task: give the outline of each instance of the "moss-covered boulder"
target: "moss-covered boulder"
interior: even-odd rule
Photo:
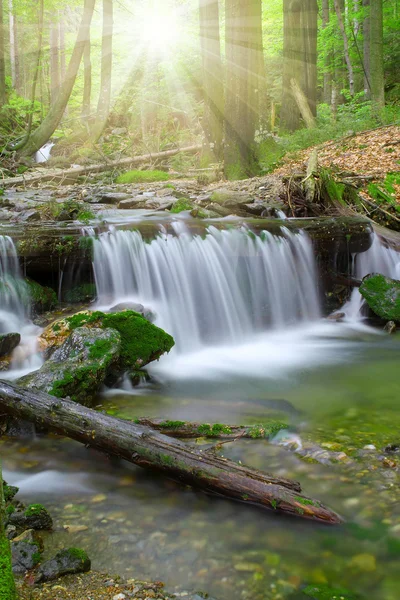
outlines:
[[[36,583],[55,580],[59,577],[69,574],[83,573],[89,571],[91,567],[91,562],[86,552],[78,548],[69,548],[58,552],[54,558],[43,563],[39,568],[36,575],[35,582]]]
[[[57,296],[54,290],[48,287],[43,286],[36,282],[26,277],[25,282],[27,286],[27,292],[29,296],[33,313],[38,314],[48,311],[52,309],[57,305],[58,301]]]
[[[77,327],[70,334],[61,346],[57,348],[51,356],[39,370],[21,378],[17,383],[23,387],[36,391],[43,391],[59,398],[69,397],[73,400],[85,405],[91,405],[106,377],[118,363],[122,347],[120,333],[114,329],[106,328],[102,329],[98,328]]]
[[[366,301],[368,305],[374,313],[386,321],[393,321],[400,324],[400,281],[388,278],[380,274],[371,274],[364,278],[359,289],[360,293]]]
[[[106,313],[99,311],[84,311],[57,321],[48,326],[39,338],[40,349],[50,352],[61,345],[75,329],[80,327],[91,328],[108,328],[116,330],[121,335],[121,349],[119,363],[121,372],[134,369],[138,369],[157,359],[172,348],[174,344],[173,338],[163,330],[148,321],[141,315],[131,310],[125,310],[120,312]]]

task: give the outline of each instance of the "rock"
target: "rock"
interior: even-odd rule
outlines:
[[[120,312],[126,310],[130,310],[135,312],[143,316],[147,320],[152,323],[156,320],[156,314],[149,309],[144,307],[142,304],[126,302],[127,303],[120,303],[114,306],[107,311],[110,313]]]
[[[3,493],[5,502],[8,503],[13,499],[18,492],[19,488],[15,486],[11,486],[9,485],[3,480]]]
[[[396,323],[400,323],[400,281],[392,279],[380,274],[372,274],[366,276],[362,281],[359,291],[366,301],[368,305],[374,313],[386,321],[392,321]]]
[[[19,333],[8,333],[4,334],[0,334],[0,357],[7,356],[12,353],[12,352],[19,344],[21,340],[21,337]]]
[[[337,322],[341,322],[346,316],[347,315],[343,312],[335,312],[326,317],[328,320]]]
[[[390,321],[385,325],[384,330],[390,335],[395,333],[396,331],[396,325],[394,321]]]
[[[118,209],[142,209],[146,207],[146,205],[147,199],[143,196],[137,196],[137,197],[120,201],[118,205]]]
[[[228,216],[233,214],[231,209],[230,211],[230,209],[215,203],[211,203],[206,206],[207,210],[211,211],[222,217]]]
[[[155,197],[147,200],[145,204],[145,208],[154,210],[159,211],[170,210],[176,202],[180,202],[173,196],[167,196],[159,198]]]
[[[45,507],[40,504],[33,504],[28,506],[26,510],[22,511],[15,511],[9,515],[9,523],[16,526],[17,528],[27,530],[25,529],[44,530],[51,530],[53,525],[52,519]]]
[[[99,201],[104,204],[116,204],[131,198],[132,197],[128,194],[121,192],[108,192],[101,195]]]
[[[20,222],[27,222],[40,221],[41,217],[39,211],[35,210],[36,209],[32,209],[30,210],[23,211],[18,215],[17,220]]]
[[[128,132],[127,128],[123,127],[119,127],[121,128],[116,128],[111,131],[112,135],[123,135],[127,133]]]
[[[54,558],[43,563],[39,568],[34,582],[37,583],[54,580],[64,575],[81,573],[90,571],[91,566],[91,562],[85,551],[75,548],[71,548],[64,550],[62,550],[56,554]]]
[[[17,530],[16,526],[10,524],[6,526],[5,531],[5,532],[7,539],[11,540],[15,538],[17,535]]]
[[[175,201],[175,203],[172,207],[170,212],[173,214],[177,214],[186,211],[190,211],[196,208],[193,202],[190,201],[186,198],[182,198],[180,199]]]
[[[121,348],[121,336],[115,329],[78,327],[73,331],[62,345],[54,351],[50,358],[40,369],[21,378],[18,383],[23,387],[37,391],[43,391],[60,398],[70,397],[73,401],[89,406],[96,396],[107,375],[119,359]]]
[[[113,600],[124,600],[128,597],[123,593],[120,593],[113,596]]]
[[[265,209],[265,204],[257,202],[258,203],[248,204],[244,204],[243,207],[249,213],[257,216],[261,216],[261,215]]]
[[[23,540],[19,541],[15,539],[11,542],[12,564],[12,569],[15,574],[24,574],[35,567],[40,561],[41,555],[38,544],[28,541]]]
[[[243,207],[247,204],[251,204],[254,200],[245,192],[240,192],[222,188],[216,190],[212,193],[211,198],[212,203],[222,206],[230,208],[234,208]]]
[[[43,541],[41,537],[36,530],[32,529],[26,530],[18,536],[14,538],[13,542],[28,542],[37,545],[40,551],[43,552],[44,546]]]
[[[79,327],[92,328],[109,328],[117,330],[121,337],[121,352],[118,367],[121,372],[128,370],[141,368],[150,362],[157,359],[174,346],[174,339],[164,331],[151,323],[141,315],[130,310],[115,313],[109,313],[84,311],[67,318],[56,321],[47,327],[39,338],[41,348],[51,352],[55,348],[59,347],[71,333]]]
[[[211,210],[208,210],[197,206],[190,211],[190,215],[194,218],[207,219],[215,218],[219,218],[219,214]]]

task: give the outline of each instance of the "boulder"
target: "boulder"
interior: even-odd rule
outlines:
[[[20,531],[29,529],[40,530],[51,530],[53,525],[52,519],[45,507],[40,504],[31,504],[24,510],[16,510],[9,515],[9,523],[16,526]]]
[[[40,369],[21,378],[18,383],[23,387],[36,391],[43,391],[60,398],[69,397],[73,400],[85,405],[90,405],[97,395],[100,388],[109,372],[115,367],[120,356],[121,346],[121,335],[114,329],[107,328],[103,329],[98,328],[76,327],[61,346],[57,348]]]
[[[234,214],[232,210],[216,203],[211,203],[206,206],[207,210],[217,214],[218,216],[222,216],[223,217],[228,216]]]
[[[212,193],[211,198],[212,203],[221,205],[222,206],[230,208],[237,208],[242,207],[253,202],[253,198],[246,192],[242,192],[226,189],[221,188],[216,190]]]
[[[39,568],[34,582],[37,583],[54,580],[64,575],[81,573],[90,571],[91,566],[91,562],[85,551],[75,548],[71,548],[62,550],[56,554],[54,558],[43,563]]]
[[[148,321],[140,314],[131,310],[125,310],[120,312],[106,313],[99,311],[92,312],[84,311],[67,318],[56,321],[47,327],[39,338],[40,349],[50,352],[62,345],[71,333],[80,327],[91,328],[110,328],[116,330],[121,335],[121,349],[118,368],[123,372],[128,370],[141,368],[170,350],[174,344],[173,338],[164,331]]]
[[[127,199],[120,201],[118,205],[118,209],[142,209],[146,207],[147,198],[143,196],[138,196],[133,198]]]
[[[166,196],[162,197],[156,197],[148,199],[145,204],[145,208],[154,210],[158,211],[169,210],[173,207],[175,203],[180,202],[173,196]]]
[[[19,333],[7,333],[5,334],[0,334],[0,357],[8,356],[20,343],[21,337]]]
[[[31,529],[24,532],[19,536],[14,538],[11,543],[12,561],[12,569],[15,574],[24,574],[35,567],[41,559],[41,553],[43,550],[43,541],[34,529]]]
[[[130,302],[123,302],[125,303],[120,303],[110,308],[108,312],[111,313],[120,312],[126,310],[130,310],[135,312],[139,314],[148,321],[152,323],[155,321],[156,317],[155,313],[150,309],[143,306],[142,304]]]
[[[101,194],[101,195],[98,201],[101,203],[106,204],[117,204],[122,201],[127,200],[131,198],[130,195],[122,192],[108,192]]]
[[[364,278],[359,289],[360,293],[366,301],[368,305],[375,314],[387,322],[392,321],[396,323],[400,323],[400,281],[392,279],[380,274],[370,274]]]

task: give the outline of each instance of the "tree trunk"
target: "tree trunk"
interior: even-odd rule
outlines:
[[[5,37],[3,4],[3,0],[0,0],[0,109],[6,102],[6,92],[5,69]]]
[[[59,29],[58,24],[51,24],[50,27],[50,100],[51,104],[55,103],[60,87],[61,76],[60,71]]]
[[[85,44],[83,56],[84,74],[84,83],[83,94],[82,107],[81,118],[84,123],[88,122],[91,112],[91,97],[92,75],[91,54],[91,50],[90,31],[89,33],[89,37]]]
[[[303,38],[305,71],[306,79],[304,92],[308,102],[312,115],[315,117],[317,113],[317,41],[318,5],[317,0],[305,0],[302,15]]]
[[[366,100],[371,98],[370,73],[370,0],[363,0],[364,15],[363,24],[363,51],[364,73],[364,86]]]
[[[65,79],[55,102],[50,108],[49,112],[39,127],[30,137],[21,154],[24,156],[30,156],[47,142],[57,127],[63,115],[72,91],[78,71],[89,30],[94,8],[95,0],[85,0],[84,11],[77,38],[68,67]]]
[[[308,129],[312,129],[316,127],[316,122],[307,98],[301,89],[294,77],[291,81],[291,86],[292,92],[301,115]]]
[[[202,57],[203,83],[204,107],[203,127],[206,138],[217,160],[222,159],[223,123],[224,100],[223,75],[221,57],[219,11],[219,0],[199,0],[200,38]]]
[[[16,86],[16,63],[15,40],[15,32],[14,19],[13,4],[13,0],[9,0],[9,39],[10,61],[11,79],[13,88],[17,87]]]
[[[254,175],[257,169],[254,147],[255,132],[259,118],[258,103],[255,99],[254,81],[258,81],[260,65],[255,49],[258,44],[259,19],[261,12],[259,8],[260,0],[226,0],[225,6],[226,14],[226,30],[225,34],[226,44],[225,133],[224,158],[225,162],[225,175],[230,179],[237,179]]]
[[[107,122],[110,111],[111,103],[111,89],[112,67],[112,49],[113,27],[113,0],[103,0],[103,19],[102,42],[101,73],[100,90],[98,103],[96,120],[91,135],[91,139],[92,143],[96,143],[102,134]]]
[[[62,12],[59,16],[59,41],[60,63],[60,71],[61,81],[63,81],[65,77],[66,73],[66,58],[65,35],[65,27],[64,20],[65,16]]]
[[[385,103],[384,80],[383,45],[383,4],[382,0],[373,0],[370,5],[370,71],[371,99],[375,110],[379,111],[384,108]]]
[[[212,494],[285,513],[332,524],[342,522],[339,516],[316,501],[302,495],[300,485],[296,482],[264,473],[218,456],[213,452],[208,452],[163,435],[149,428],[103,414],[68,400],[62,400],[43,393],[33,393],[0,381],[0,407],[5,413],[17,418],[28,420],[41,426],[50,427],[62,435],[66,435],[89,446],[127,460],[141,467],[156,470],[167,476]]]
[[[348,38],[343,19],[342,12],[339,0],[334,0],[335,11],[337,17],[338,23],[341,33],[343,39],[344,53],[345,60],[348,72],[349,85],[349,89],[351,96],[354,96],[354,73],[352,63],[350,58]]]
[[[331,103],[332,95],[332,53],[328,52],[325,56],[324,62],[323,89],[323,99],[324,103],[329,104]],[[330,4],[329,0],[322,0],[322,24],[323,30],[329,25],[330,21]]]

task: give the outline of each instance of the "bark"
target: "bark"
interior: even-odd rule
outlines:
[[[59,17],[60,21],[59,22],[59,40],[60,62],[60,71],[61,81],[63,81],[65,77],[66,73],[66,56],[65,51],[66,53],[65,42],[65,34],[64,15],[61,13]]]
[[[4,21],[3,0],[0,0],[0,109],[6,102],[6,93],[5,70],[5,32],[4,28],[5,26]]]
[[[206,138],[217,161],[222,158],[224,96],[223,83],[223,75],[221,57],[219,16],[219,5],[218,0],[199,0],[200,34],[200,38],[202,57],[203,83],[204,108],[203,127]]]
[[[91,142],[96,143],[102,134],[107,122],[110,111],[111,103],[111,88],[112,66],[112,49],[113,27],[113,0],[103,0],[103,19],[102,42],[101,72],[100,91],[98,102],[96,121],[91,134]]]
[[[306,125],[310,129],[316,128],[316,122],[307,98],[294,77],[291,81],[291,89],[297,105],[301,115]]]
[[[371,99],[375,110],[381,110],[385,104],[384,77],[383,48],[383,4],[382,0],[372,0],[370,7],[370,73],[371,95]]]
[[[0,408],[7,414],[20,419],[28,420],[38,425],[51,428],[57,432],[97,449],[127,460],[141,467],[158,471],[166,476],[191,485],[209,493],[244,502],[261,507],[318,521],[333,524],[341,523],[341,519],[338,515],[314,500],[302,495],[300,485],[296,482],[264,473],[218,456],[213,452],[208,452],[161,434],[149,428],[103,414],[68,400],[61,400],[43,393],[32,393],[5,382],[0,382]]]
[[[354,97],[354,72],[352,63],[350,58],[348,37],[343,19],[342,12],[339,0],[334,0],[335,10],[339,26],[343,40],[344,54],[346,64],[348,72],[349,86],[350,94]]]
[[[16,65],[15,54],[16,56],[15,49],[15,32],[14,19],[13,4],[13,0],[9,0],[9,37],[10,59],[10,65],[12,85],[15,89],[16,85]]]
[[[84,76],[84,86],[83,91],[82,110],[81,117],[83,122],[86,123],[88,122],[91,112],[91,98],[92,76],[91,53],[91,49],[90,32],[89,37],[85,44],[83,56]]]
[[[56,100],[50,109],[44,120],[39,127],[31,136],[21,152],[22,156],[30,156],[46,143],[54,132],[58,125],[63,115],[72,91],[78,71],[89,30],[94,8],[95,0],[85,0],[84,11],[77,38],[68,67],[65,79],[61,87]]]
[[[55,103],[57,96],[59,92],[61,77],[60,69],[59,28],[58,24],[52,24],[50,27],[50,100],[51,104]]]
[[[21,73],[21,68],[19,52],[19,48],[20,42],[18,32],[19,32],[18,25],[17,17],[16,13],[12,15],[13,29],[13,38],[14,58],[15,78],[14,83],[14,87],[18,94],[22,95],[23,91]]]
[[[364,75],[364,87],[366,99],[370,99],[371,95],[370,76],[370,9],[370,0],[363,0],[364,15],[363,24],[363,53]]]
[[[226,28],[225,32],[226,48],[225,122],[225,141],[224,150],[225,174],[230,180],[254,175],[257,170],[254,148],[255,131],[259,120],[259,110],[254,83],[259,77],[260,64],[256,49],[259,43],[259,21],[261,13],[259,6],[260,0],[227,0],[225,4],[226,18],[225,17]]]
[[[332,95],[332,53],[330,52],[326,54],[325,59],[323,81],[323,95],[324,103],[329,104],[331,103]],[[330,21],[330,5],[329,0],[322,0],[322,27],[325,29],[329,25]]]
[[[30,185],[48,181],[56,181],[61,184],[71,182],[71,180],[76,180],[80,177],[91,173],[95,173],[107,171],[111,171],[116,168],[123,166],[127,167],[144,163],[152,162],[174,156],[180,153],[194,153],[199,152],[202,148],[201,144],[192,146],[179,148],[162,152],[117,160],[106,163],[89,165],[66,169],[57,169],[51,170],[47,168],[45,172],[38,174],[26,174],[22,176],[7,178],[2,180],[2,185],[4,188],[11,187],[18,185]]]

